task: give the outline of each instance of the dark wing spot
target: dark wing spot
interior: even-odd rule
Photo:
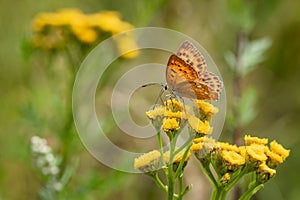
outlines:
[[[198,57],[197,62],[200,62],[202,60],[199,58]],[[199,63],[199,65],[200,65],[200,64]]]
[[[192,62],[189,64],[193,66],[195,64]]]
[[[203,64],[198,64],[197,67],[201,67],[202,65]]]

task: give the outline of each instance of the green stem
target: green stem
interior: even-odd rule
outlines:
[[[173,162],[175,147],[177,138],[176,136],[176,132],[170,135],[170,153],[168,164],[168,200],[173,200],[174,190],[174,184],[173,167]]]
[[[178,179],[179,188],[178,193],[179,197],[178,195],[178,200],[182,200],[183,194],[182,192],[183,180],[182,176],[179,176]]]
[[[205,173],[209,179],[211,183],[212,183],[215,188],[218,188],[218,184],[216,180],[209,167],[209,163],[208,165],[205,165],[201,163],[202,165],[202,167]]]
[[[183,149],[190,144],[192,144],[192,142],[194,138],[195,137],[191,135],[186,142],[177,149],[175,150],[174,154],[176,155]]]
[[[228,184],[228,186],[227,184],[225,190],[228,191],[247,173],[248,169],[248,166],[246,165],[238,174],[238,175],[232,178]]]
[[[159,177],[157,172],[156,171],[155,175],[152,176],[155,182],[159,187],[159,189],[160,187],[163,191],[168,192],[168,190],[166,186],[162,183]]]
[[[165,160],[163,158],[163,145],[161,136],[161,132],[162,131],[158,130],[157,135],[158,139],[158,143],[159,149],[161,156],[161,162],[163,167],[166,166]]]
[[[255,182],[255,184],[254,184],[249,188],[248,189],[239,199],[240,200],[248,200],[258,191],[264,186],[263,184],[259,182]]]
[[[183,172],[183,169],[182,169],[188,154],[190,150],[190,148],[192,144],[191,142],[188,147],[186,149],[186,151],[185,151],[183,156],[179,164],[175,174],[174,176],[175,178],[180,177]],[[176,155],[176,150],[174,154]]]

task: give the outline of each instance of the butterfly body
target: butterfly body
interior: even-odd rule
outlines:
[[[177,53],[170,56],[167,66],[166,73],[166,79],[168,88],[172,93],[188,98],[206,100],[218,100],[222,87],[222,82],[219,77],[212,73],[207,71],[204,57],[201,54],[189,41],[185,41],[179,48]]]

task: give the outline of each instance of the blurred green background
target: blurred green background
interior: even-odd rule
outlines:
[[[232,79],[223,55],[229,50],[234,50],[236,45],[236,28],[233,22],[240,19],[234,19],[226,6],[226,1],[214,0],[189,0],[185,1],[173,0],[156,0],[152,1],[140,0],[124,1],[120,0],[106,1],[38,1],[28,0],[11,2],[1,0],[1,19],[0,32],[1,36],[0,57],[1,67],[0,80],[1,96],[0,103],[1,107],[0,116],[1,131],[0,138],[0,199],[39,199],[38,192],[43,185],[33,165],[30,150],[30,137],[46,130],[47,121],[36,117],[34,121],[27,120],[24,112],[30,103],[36,103],[38,108],[51,119],[56,118],[52,105],[47,100],[51,99],[53,95],[51,89],[45,90],[46,86],[42,84],[40,90],[38,85],[32,86],[45,79],[57,82],[57,78],[50,73],[45,73],[42,65],[38,69],[30,67],[25,60],[21,48],[22,42],[31,35],[30,22],[37,13],[44,12],[53,12],[61,8],[74,7],[81,9],[85,13],[91,13],[103,10],[114,10],[119,12],[125,20],[137,27],[150,26],[158,26],[176,30],[188,35],[198,41],[209,53],[221,71],[229,102],[230,98]],[[250,39],[269,37],[272,41],[272,45],[265,55],[265,61],[242,80],[245,86],[252,85],[258,92],[258,102],[255,106],[259,113],[254,120],[243,128],[244,132],[260,137],[267,137],[271,140],[275,139],[291,151],[290,157],[278,169],[276,177],[271,181],[256,195],[255,199],[294,200],[300,199],[300,175],[297,171],[300,166],[300,154],[297,147],[300,143],[300,91],[299,87],[300,77],[300,8],[300,2],[295,0],[254,1],[254,27],[250,33]],[[113,171],[97,162],[80,144],[79,138],[76,139],[80,159],[77,171],[73,176],[69,185],[70,199],[153,199],[162,198],[165,196],[148,177],[141,175],[131,175]],[[222,138],[229,140],[231,134],[224,132]],[[33,99],[40,95],[45,95],[40,99]]]

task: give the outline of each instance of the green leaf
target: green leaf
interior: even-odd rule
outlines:
[[[256,68],[258,64],[265,60],[265,56],[264,55],[265,51],[269,48],[271,44],[271,40],[268,38],[263,38],[261,39],[260,39],[247,43],[241,57],[242,68],[240,72],[242,76],[246,75],[252,70]]]
[[[60,180],[60,184],[61,182],[63,189],[66,185],[70,180],[75,171],[75,169],[76,169],[78,165],[79,159],[76,159],[68,165],[65,170]]]
[[[235,71],[236,69],[236,57],[232,51],[227,51],[226,53],[225,51],[224,57],[228,65],[232,71]]]
[[[255,118],[257,114],[257,110],[255,108],[255,104],[257,100],[257,93],[255,89],[253,88],[248,88],[242,95],[242,96],[238,103],[238,110],[240,118],[237,120],[239,120],[239,124],[243,126],[248,124]]]

